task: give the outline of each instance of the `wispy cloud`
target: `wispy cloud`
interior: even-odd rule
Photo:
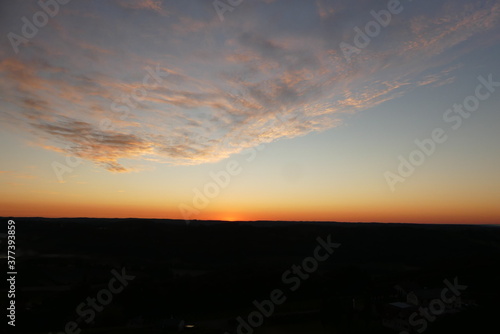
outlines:
[[[129,9],[150,10],[158,13],[165,16],[169,15],[168,11],[164,9],[163,0],[116,0],[119,5]]]
[[[296,3],[273,1],[250,2],[240,6],[221,24],[208,1],[178,2],[115,0],[106,11],[97,11],[98,7],[78,4],[68,8],[68,18],[63,16],[47,28],[47,38],[40,37],[31,45],[36,52],[26,51],[16,58],[0,52],[0,78],[2,118],[38,140],[39,146],[87,159],[112,172],[133,171],[143,160],[175,164],[196,164],[221,160],[246,148],[281,139],[294,137],[339,126],[348,114],[368,109],[405,94],[414,88],[426,85],[439,86],[453,82],[458,64],[448,65],[456,56],[456,45],[464,53],[476,46],[477,34],[499,30],[500,4],[491,1],[449,2],[445,5],[435,4],[430,18],[420,15],[417,3],[387,28],[386,35],[377,39],[350,63],[346,62],[338,46],[340,42],[351,39],[358,18],[351,13],[371,12],[375,3],[367,1],[355,6],[352,2],[319,1]],[[168,74],[159,85],[144,85],[143,78],[156,64],[161,72]],[[284,14],[298,10],[302,14],[300,25],[295,17]],[[128,20],[117,14],[116,8],[130,12]],[[90,20],[88,26],[73,24],[80,20]],[[486,44],[495,42],[493,37],[480,42]],[[118,23],[121,29],[109,29]]]

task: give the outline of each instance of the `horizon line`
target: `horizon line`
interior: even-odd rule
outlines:
[[[392,222],[370,221],[362,222],[364,221],[345,221],[323,220],[270,220],[266,219],[252,220],[233,220],[211,219],[191,219],[191,220],[171,218],[154,218],[132,217],[81,217],[83,216],[75,217],[55,217],[33,216],[15,217],[17,216],[0,216],[0,219],[60,219],[118,219],[129,220],[133,219],[138,220],[164,220],[173,221],[196,222],[209,222],[246,223],[244,222],[253,223],[263,222],[300,223],[325,223],[348,224],[384,224],[427,225],[446,225],[453,226],[451,225],[470,226],[500,226],[500,224],[490,223],[431,223],[421,222],[417,223],[411,222]]]

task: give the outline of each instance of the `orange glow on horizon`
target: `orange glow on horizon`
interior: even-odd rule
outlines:
[[[224,214],[207,211],[189,218],[193,220],[247,221],[267,220],[272,221],[321,221],[344,222],[365,222],[398,223],[447,224],[498,224],[499,220],[494,213],[470,214],[457,213],[453,214],[428,211],[424,212],[396,212],[366,211],[362,212],[342,211],[333,212],[324,210],[320,212],[311,213],[306,210],[281,212],[275,210],[249,211],[244,214]],[[0,212],[0,216],[27,217],[65,218],[74,217],[105,218],[133,218],[156,219],[183,219],[176,207],[170,208],[146,207],[139,205],[132,206],[95,204],[65,205],[60,205],[56,203],[32,203],[28,204],[7,203]],[[4,208],[9,208],[8,213]]]

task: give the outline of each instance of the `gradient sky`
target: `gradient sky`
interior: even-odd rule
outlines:
[[[2,1],[0,5],[0,148],[0,216],[186,218],[237,220],[313,220],[445,223],[500,223],[500,113],[500,87],[481,102],[478,108],[455,130],[443,117],[446,111],[475,93],[479,76],[500,82],[500,2],[485,0],[402,0],[390,22],[347,59],[341,42],[355,46],[356,26],[363,31],[375,12],[388,9],[388,1],[348,0],[331,1],[265,0],[221,1],[227,10],[218,14],[213,1],[95,0],[72,0],[45,17],[36,1]],[[386,172],[398,173],[399,155],[408,158],[417,147],[414,141],[429,138],[435,128],[442,128],[447,138],[412,174],[390,188]],[[226,170],[228,164],[238,171],[221,188],[210,175]],[[36,18],[39,24],[36,34],[26,26]]]

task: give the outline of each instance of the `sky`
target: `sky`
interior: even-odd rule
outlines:
[[[149,0],[44,0],[40,1],[4,1],[0,3],[0,149],[0,216],[172,218],[176,219],[261,220],[500,224],[500,168],[500,113],[500,2],[489,0],[337,0],[206,0],[165,1]]]

